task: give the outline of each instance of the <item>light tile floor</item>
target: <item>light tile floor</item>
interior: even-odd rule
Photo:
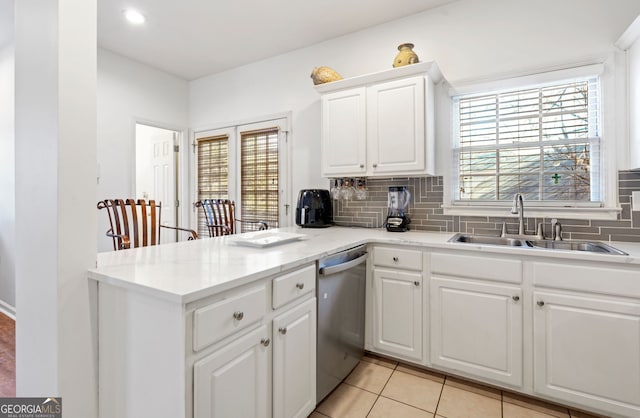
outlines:
[[[327,397],[308,418],[504,418],[593,418],[600,417],[558,405],[548,403],[513,393],[477,384],[453,377],[424,370],[372,355],[367,355],[338,388]]]

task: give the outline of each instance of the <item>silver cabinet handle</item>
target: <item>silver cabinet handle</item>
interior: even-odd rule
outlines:
[[[373,164],[372,165],[373,168],[377,168],[377,163],[375,163]]]
[[[300,289],[301,291],[304,287],[304,283],[297,283],[296,286],[296,288]]]
[[[545,302],[541,300],[539,300],[538,302],[537,300],[537,305],[541,307],[545,305]]]
[[[516,302],[520,300],[520,297],[518,296],[512,296],[513,301],[517,301]]]
[[[415,281],[413,282],[415,286],[419,286],[420,284],[420,282],[419,281]]]
[[[283,335],[286,335],[287,331],[287,328],[285,327],[280,327],[278,331]]]
[[[399,258],[397,257],[393,257],[393,260],[396,264],[399,260]]]
[[[365,167],[364,164],[360,164],[359,166],[360,168],[364,168]]]
[[[239,321],[240,319],[241,321],[244,317],[244,313],[241,311],[237,311],[233,313],[233,318]]]
[[[263,346],[268,347],[270,343],[270,339],[268,338],[262,338],[260,342]]]

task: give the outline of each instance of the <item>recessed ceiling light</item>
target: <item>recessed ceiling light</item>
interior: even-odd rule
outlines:
[[[132,9],[129,9],[124,11],[125,18],[131,23],[136,24],[141,24],[145,22],[145,16],[141,14],[141,13],[137,11]]]

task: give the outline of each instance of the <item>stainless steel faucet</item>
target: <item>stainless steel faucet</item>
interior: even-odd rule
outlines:
[[[523,197],[521,193],[516,193],[514,196],[513,205],[511,211],[512,214],[519,214],[519,220],[518,235],[524,235],[525,231],[524,226],[524,214]]]

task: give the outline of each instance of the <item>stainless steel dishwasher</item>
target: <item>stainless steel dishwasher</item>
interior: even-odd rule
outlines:
[[[318,263],[317,294],[317,403],[321,402],[353,369],[357,365],[364,353],[365,289],[366,265],[367,253],[363,245],[320,259]]]

